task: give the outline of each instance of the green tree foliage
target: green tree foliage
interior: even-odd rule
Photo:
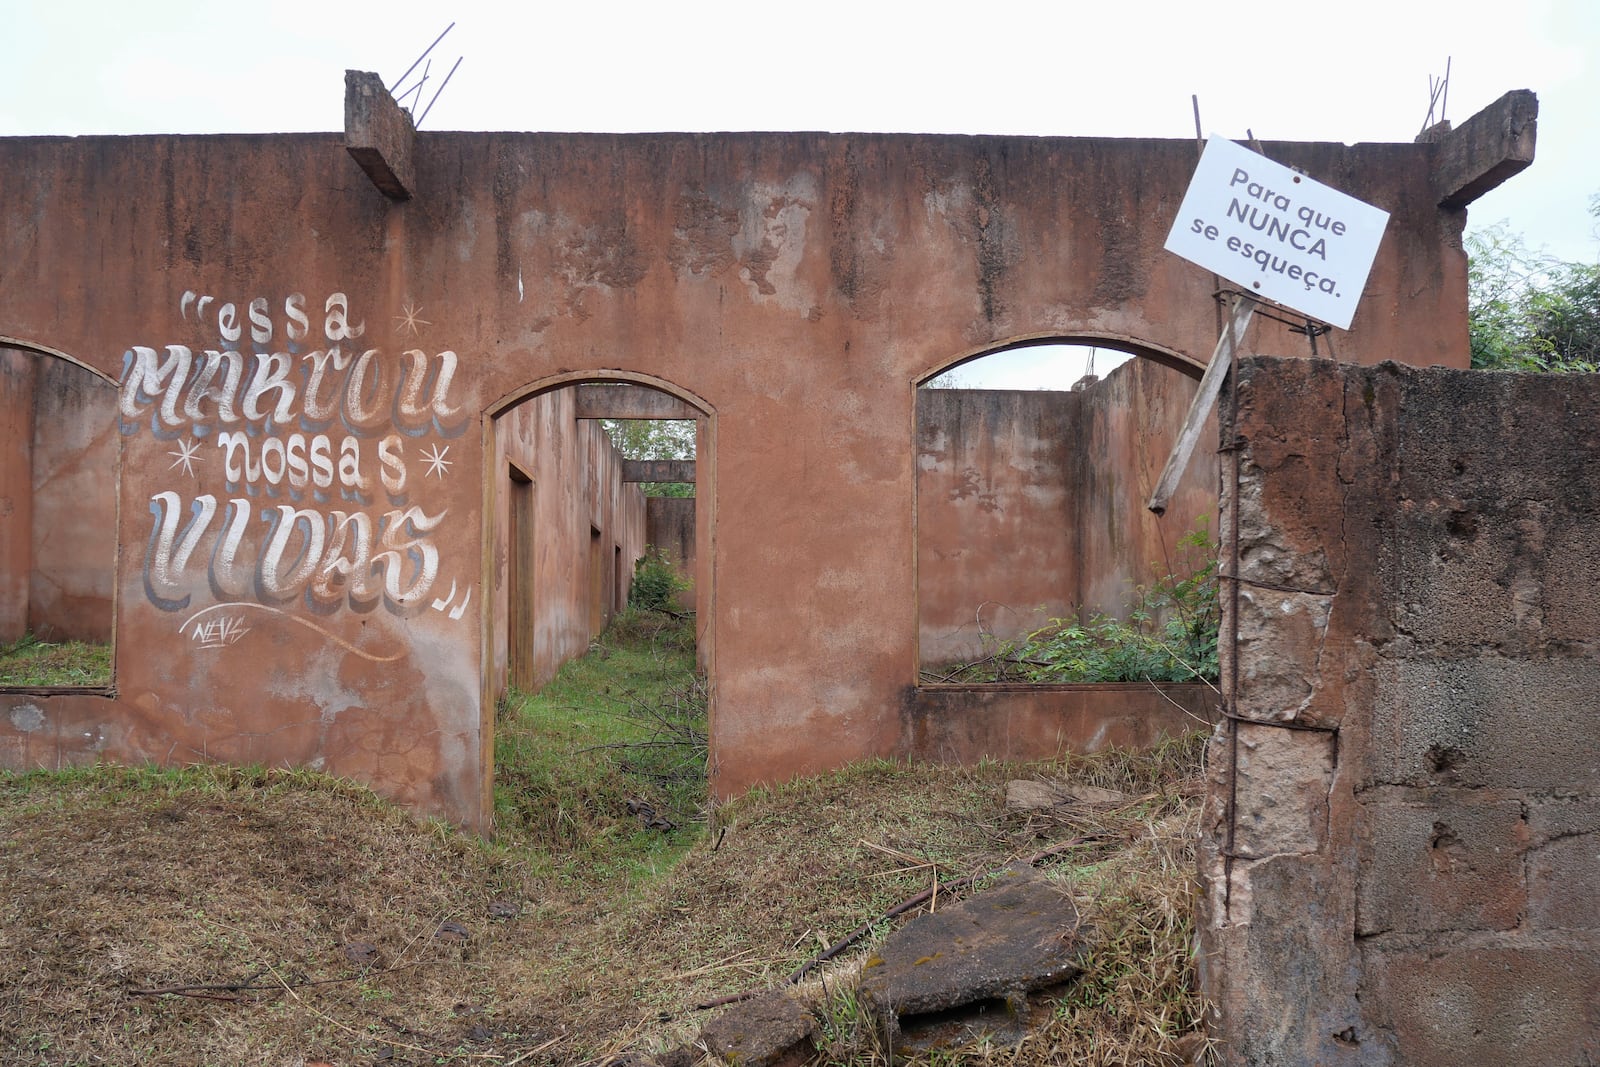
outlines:
[[[1469,320],[1472,366],[1481,369],[1580,372],[1600,371],[1600,265],[1565,261],[1530,251],[1522,239],[1501,223],[1466,237],[1469,260]],[[1591,199],[1591,212],[1600,218],[1600,196]]]
[[[602,424],[615,446],[626,458],[636,460],[689,460],[695,458],[696,424],[691,420],[624,420],[602,419]],[[640,483],[645,496],[691,497],[695,495],[693,483]]]

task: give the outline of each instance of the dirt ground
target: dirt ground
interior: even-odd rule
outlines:
[[[708,826],[651,872],[636,864],[575,869],[527,848],[487,843],[437,824],[420,823],[349,783],[301,772],[196,768],[180,772],[108,768],[0,778],[0,1063],[43,1064],[601,1064],[625,1052],[653,1054],[692,1040],[711,1014],[695,1005],[732,993],[771,986],[842,935],[939,880],[986,872],[1067,841],[1041,868],[1066,882],[1101,938],[1079,993],[1018,1050],[974,1049],[940,1063],[1180,1063],[1196,1054],[1199,1010],[1189,952],[1199,745],[1194,739],[1144,757],[1118,755],[1059,764],[958,769],[874,763],[748,795],[709,814]],[[817,1062],[873,1063],[882,1053],[852,1027],[847,989],[863,953],[891,927],[883,921],[863,943],[828,966],[832,983],[812,983],[827,1040]],[[1006,809],[1006,782],[1021,777],[1090,782],[1119,791],[1121,802],[1025,813]]]

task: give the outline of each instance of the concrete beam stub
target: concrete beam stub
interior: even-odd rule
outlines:
[[[694,420],[701,414],[690,404],[672,395],[650,387],[628,383],[607,383],[603,384],[582,384],[577,387],[576,404],[576,418],[581,419],[652,420]]]
[[[695,483],[695,460],[625,460],[623,465],[622,481],[626,483],[654,482],[659,483]]]
[[[1434,178],[1440,206],[1449,209],[1463,208],[1529,166],[1535,155],[1538,107],[1537,96],[1531,90],[1513,90],[1436,140],[1438,147],[1434,165]]]
[[[376,187],[390,200],[403,201],[412,198],[415,190],[413,155],[416,132],[411,117],[391,96],[377,73],[347,70],[345,100],[345,147]]]

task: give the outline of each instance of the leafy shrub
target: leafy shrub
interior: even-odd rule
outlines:
[[[677,593],[690,587],[690,582],[680,574],[670,561],[662,557],[655,548],[647,546],[646,553],[636,561],[634,577],[629,592],[628,602],[630,607],[650,611],[665,611],[674,608]]]
[[[1124,618],[1098,613],[1086,617],[1054,618],[1045,626],[1017,640],[999,643],[994,654],[983,662],[945,676],[973,680],[1001,681],[1016,680],[1042,683],[1163,682],[1218,681],[1218,635],[1220,613],[1217,595],[1217,545],[1203,526],[1179,541],[1187,565],[1181,574],[1168,574],[1148,587],[1138,587]]]
[[[1138,588],[1124,620],[1098,613],[1086,618],[1055,619],[1019,641],[1004,643],[999,659],[1013,666],[1024,680],[1038,682],[1100,682],[1155,681],[1161,682],[1216,681],[1219,674],[1217,643],[1220,615],[1217,593],[1217,546],[1203,527],[1192,532],[1179,542],[1190,565],[1186,574],[1164,576],[1149,587]]]

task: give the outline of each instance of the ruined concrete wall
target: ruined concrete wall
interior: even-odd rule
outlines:
[[[1081,599],[1080,496],[1070,478],[1083,403],[1076,393],[1046,391],[919,389],[917,395],[917,532],[920,653],[923,665],[938,666],[975,660],[995,651],[984,635],[1003,641],[1035,630],[1053,616],[1069,615]]]
[[[529,661],[521,687],[529,691],[548,683],[562,663],[581,654],[626,601],[628,577],[646,542],[645,501],[637,486],[622,482],[622,458],[598,421],[575,418],[574,386],[539,393],[494,420],[497,479],[494,562],[493,680],[497,695],[506,689],[513,642],[524,642]],[[532,537],[530,584],[521,594],[530,597],[531,626],[515,627],[512,618],[515,536]],[[531,530],[517,530],[512,517],[512,465],[532,496]]]
[[[1076,612],[1123,615],[1135,586],[1148,584],[1178,567],[1179,540],[1216,509],[1217,459],[1211,447],[1199,449],[1166,513],[1158,518],[1145,508],[1197,386],[1192,378],[1146,359],[1133,359],[1088,389],[1075,392],[919,389],[917,397],[917,536],[920,657],[926,667],[970,661],[994,652],[992,640],[1009,640]],[[1204,441],[1215,441],[1214,423]]]
[[[11,642],[30,632],[48,641],[77,640],[101,643],[111,641],[116,534],[117,434],[115,424],[116,389],[111,383],[66,359],[0,346],[0,566],[0,642]]]
[[[37,365],[34,444],[32,460],[33,510],[33,558],[29,589],[29,628],[48,640],[72,639],[98,643],[111,641],[116,553],[118,435],[115,422],[116,386],[64,360],[40,355]]]
[[[32,138],[0,140],[0,335],[68,353],[122,381],[116,698],[60,703],[0,695],[0,751],[9,766],[115,758],[308,764],[367,781],[415,810],[482,825],[493,705],[490,489],[493,457],[483,423],[504,402],[572,376],[628,378],[697,397],[707,435],[698,457],[701,632],[710,670],[712,770],[719,793],[896,750],[908,728],[899,711],[916,680],[914,383],[969,355],[1029,339],[1111,339],[1174,363],[1205,361],[1219,332],[1210,276],[1161,249],[1198,154],[1192,141],[812,134],[614,135],[419,133],[414,150],[414,199],[395,203],[373,188],[336,135]],[[1466,364],[1464,212],[1437,208],[1436,145],[1267,144],[1270,155],[1392,212],[1360,313],[1339,339],[1341,357],[1364,363],[1388,356]],[[1305,339],[1259,320],[1244,342],[1252,350],[1300,352]]]
[[[698,560],[695,537],[696,527],[696,500],[692,497],[647,497],[646,502],[647,543],[662,553],[664,557],[672,562],[681,575],[692,582],[697,572]],[[678,594],[678,603],[683,610],[696,611],[696,587],[692,585]]]
[[[1203,972],[1232,1064],[1342,1064],[1585,1063],[1600,1056],[1600,749],[1594,651],[1600,632],[1593,577],[1600,565],[1600,383],[1587,376],[1524,376],[1251,359],[1242,364],[1230,433],[1240,446],[1224,512],[1236,507],[1238,591],[1223,625],[1238,634],[1223,674],[1236,721],[1215,736],[1204,850]]]
[[[1122,615],[1136,585],[1147,585],[1170,573],[1186,573],[1204,560],[1206,552],[1187,552],[1181,544],[1185,536],[1200,528],[1215,536],[1219,471],[1215,416],[1208,418],[1194,453],[1163,515],[1155,516],[1146,505],[1168,458],[1198,386],[1198,381],[1141,358],[1122,365],[1093,387],[1078,393],[1086,406],[1073,471],[1082,553],[1081,602],[1088,611]]]
[[[0,643],[13,643],[27,634],[30,581],[33,567],[33,529],[32,454],[34,434],[35,358],[30,353],[0,347]]]

